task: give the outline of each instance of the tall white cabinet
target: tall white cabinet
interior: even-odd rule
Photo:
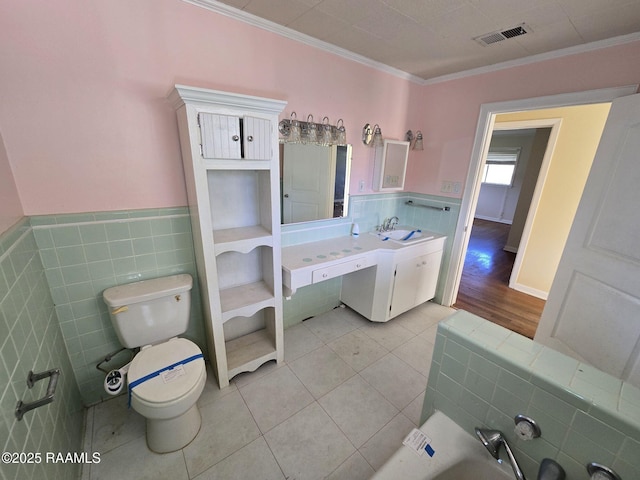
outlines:
[[[283,361],[282,285],[279,195],[278,116],[287,103],[282,101],[177,85],[169,98],[176,109],[193,232],[198,274],[202,294],[209,354],[220,388],[227,386],[232,377],[242,372],[252,371],[269,360]]]

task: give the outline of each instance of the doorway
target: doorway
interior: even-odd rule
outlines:
[[[473,148],[471,162],[461,206],[461,210],[453,243],[451,261],[447,270],[443,295],[443,305],[453,305],[456,301],[460,285],[465,256],[471,234],[480,185],[480,176],[496,120],[496,116],[503,113],[524,112],[530,112],[539,109],[610,102],[616,98],[633,93],[633,86],[608,89],[513,101],[482,105]],[[535,217],[534,214],[527,217]]]
[[[552,126],[559,122],[500,122],[498,118],[492,134],[477,205],[461,278],[458,295],[454,307],[466,310],[528,337],[533,338],[545,303],[543,299],[510,288],[510,281],[525,223],[533,199],[538,177],[543,166],[546,152],[552,152],[557,135],[551,138]]]
[[[497,322],[529,337],[533,337],[544,305],[526,296],[546,300],[581,196],[610,107],[609,102],[500,114],[495,116],[492,134],[486,151],[474,217],[483,210],[487,211],[485,189],[492,188],[489,199],[497,197],[502,216],[512,219],[518,209],[516,225],[505,242],[516,254],[511,274],[493,306],[496,310]],[[513,165],[513,175],[506,179],[488,173],[495,164],[496,152],[519,151],[518,158]],[[504,187],[504,202],[494,191]],[[487,277],[487,289],[496,279]],[[526,295],[512,295],[512,288]],[[525,134],[534,128],[535,137]],[[536,137],[535,155],[531,155]],[[462,283],[468,277],[463,270]],[[511,199],[508,209],[506,200],[510,195]],[[495,185],[501,181],[509,186]],[[503,172],[507,169],[498,163]],[[523,187],[526,194],[520,195]],[[472,223],[471,238],[474,236]],[[477,284],[478,278],[472,280]]]
[[[503,249],[511,228],[509,224],[475,218],[467,250],[458,294],[454,308],[466,310],[529,338],[533,338],[546,301],[510,288],[509,281],[516,254]]]

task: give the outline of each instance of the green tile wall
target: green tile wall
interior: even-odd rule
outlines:
[[[296,324],[305,319],[327,312],[340,305],[341,278],[335,278],[326,281],[300,288],[296,292],[289,300],[283,300],[283,317],[284,329]]]
[[[350,234],[352,221],[358,223],[362,235],[374,230],[386,218],[398,216],[401,224],[414,226],[447,235],[441,270],[440,280],[436,291],[435,302],[441,301],[446,271],[450,262],[453,240],[460,208],[460,201],[456,199],[429,195],[401,192],[388,194],[355,195],[350,197],[349,216],[346,218],[287,225],[282,226],[282,245],[286,246],[300,244],[342,236]],[[290,300],[285,300],[283,306],[285,327],[293,325],[311,316],[321,314],[340,304],[341,277],[329,281],[307,286],[298,290]],[[406,205],[407,200],[412,200],[415,204],[430,205],[438,207],[449,207],[450,211],[443,211]]]
[[[43,457],[41,464],[1,464],[2,478],[7,480],[20,479],[66,479],[79,478],[80,464],[48,463],[44,460],[45,452],[64,453],[81,451],[84,412],[79,392],[60,328],[34,236],[28,220],[25,219],[0,237],[0,404],[1,408],[0,439],[4,452],[27,452],[40,453]],[[13,414],[19,399],[29,403],[45,395],[48,379],[36,383],[32,389],[28,389],[26,382],[29,371],[40,372],[59,367],[61,371],[53,403],[26,413],[20,422]]]
[[[94,367],[97,363],[120,347],[101,296],[103,290],[114,285],[176,273],[190,273],[196,281],[192,297],[192,316],[187,337],[193,340],[206,352],[206,344],[196,272],[189,215],[187,207],[178,208],[90,213],[31,217],[31,222],[64,339],[84,403],[88,406],[107,397],[102,386],[104,375]],[[349,234],[352,220],[359,223],[363,234],[372,229],[386,217],[397,215],[403,222],[449,235],[445,253],[445,262],[448,258],[459,209],[458,200],[414,194],[400,193],[352,196],[350,218],[283,226],[282,234],[283,245],[297,244]],[[340,303],[340,278],[301,289],[291,299],[284,302],[284,325],[290,326],[306,318],[326,312]],[[406,206],[407,199],[450,207],[452,211],[442,212]],[[115,358],[109,368],[121,366],[128,358],[122,355]]]
[[[475,425],[501,430],[506,436],[527,478],[536,478],[539,463],[545,456],[557,460],[566,471],[568,480],[588,480],[585,464],[596,462],[612,467],[624,480],[640,478],[640,389],[601,372],[590,366],[568,357],[467,312],[460,311],[439,325],[422,416],[423,422],[436,409],[443,412],[472,434]],[[539,423],[543,434],[540,438],[526,442],[515,437],[513,417],[519,413],[529,415]]]
[[[113,286],[156,277],[189,272],[194,278],[191,318],[189,329],[184,336],[193,340],[206,352],[206,344],[196,272],[189,214],[186,208],[177,208],[31,217],[31,222],[70,359],[85,405],[90,405],[108,397],[103,388],[104,374],[95,368],[103,358],[121,347],[112,326],[106,306],[102,299],[102,291]],[[107,368],[117,368],[130,358],[123,354],[114,358]]]

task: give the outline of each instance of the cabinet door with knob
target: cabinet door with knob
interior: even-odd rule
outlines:
[[[443,251],[434,252],[399,262],[396,266],[394,274],[394,282],[391,303],[389,310],[391,318],[433,298],[435,293],[441,260]]]
[[[199,122],[201,133],[202,154],[205,159],[237,159],[270,160],[272,156],[271,143],[271,122],[267,119],[245,116],[241,117],[235,116],[200,112],[199,117]]]

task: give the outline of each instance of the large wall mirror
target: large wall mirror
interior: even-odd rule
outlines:
[[[281,223],[285,224],[345,217],[348,212],[349,179],[351,160],[351,145],[340,145],[324,146],[313,144],[285,143],[280,145],[281,199]]]

